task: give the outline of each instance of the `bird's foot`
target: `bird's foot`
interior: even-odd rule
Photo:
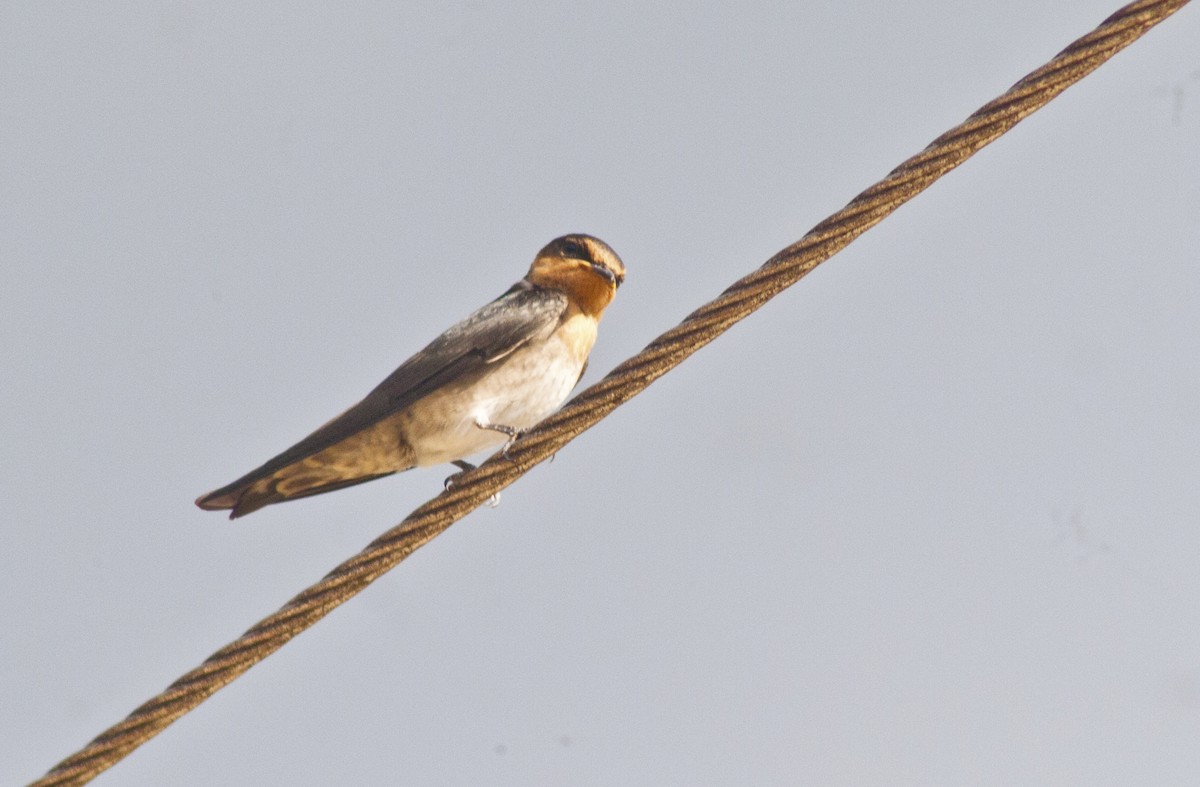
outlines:
[[[455,480],[461,473],[476,469],[476,465],[462,460],[454,460],[450,462],[461,470],[447,477],[444,482],[444,490],[450,490],[454,485]],[[500,500],[500,493],[495,493],[489,497],[485,504],[490,508],[494,508],[498,507]]]
[[[463,460],[453,460],[451,463],[459,468],[459,472],[449,475],[444,481],[444,489],[448,490],[452,488],[456,479],[461,473],[475,469],[476,466]]]
[[[525,434],[528,430],[501,424],[493,424],[476,420],[475,425],[480,429],[499,432],[505,435],[507,439],[499,452],[502,457],[509,459],[508,451],[518,438]]]

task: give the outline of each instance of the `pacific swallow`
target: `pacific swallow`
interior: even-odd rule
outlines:
[[[608,244],[587,234],[570,234],[551,241],[536,256],[527,274],[507,291],[437,337],[399,367],[355,405],[291,447],[236,480],[195,500],[205,510],[230,510],[231,520],[267,505],[336,490],[416,467],[449,462],[465,470],[473,467],[463,458],[504,443],[505,449],[518,436],[559,407],[582,376],[597,335],[598,322],[626,275],[622,261]]]

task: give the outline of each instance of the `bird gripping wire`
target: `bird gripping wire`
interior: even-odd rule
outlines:
[[[837,252],[931,184],[1186,4],[1188,0],[1139,0],[1121,8],[1097,27],[905,162],[793,244],[738,281],[576,397],[512,446],[508,461],[493,458],[475,470],[459,475],[453,487],[432,499],[310,587],[94,739],[87,746],[60,762],[34,785],[82,784],[96,776],[348,599],[474,509],[695,352]]]

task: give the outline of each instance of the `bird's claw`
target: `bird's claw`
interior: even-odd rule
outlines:
[[[459,468],[459,472],[449,475],[444,481],[444,490],[450,490],[453,486],[456,478],[464,472],[474,470],[476,466],[463,460],[455,460],[451,463]]]
[[[450,475],[444,481],[444,490],[450,490],[454,485],[455,479],[464,472],[476,469],[475,465],[463,460],[455,460],[451,463],[460,468],[459,472]],[[489,497],[485,504],[490,508],[494,508],[498,507],[500,500],[500,493],[498,492]]]
[[[500,456],[507,460],[512,461],[509,455],[509,451],[515,442],[529,430],[522,429],[502,424],[495,424],[483,422],[476,420],[475,425],[480,429],[499,432],[505,435],[507,439],[499,451]]]
[[[510,436],[500,450],[500,455],[505,459],[509,461],[513,461],[509,455],[509,451],[517,439],[525,433],[525,430],[518,430],[514,435]]]

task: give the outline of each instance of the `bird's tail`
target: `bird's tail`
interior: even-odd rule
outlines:
[[[322,469],[293,465],[269,477],[235,487],[224,487],[199,497],[195,502],[197,506],[205,510],[230,510],[230,519],[236,519],[271,504],[333,491],[388,476],[394,472],[384,472],[352,478],[336,477],[330,478]]]

